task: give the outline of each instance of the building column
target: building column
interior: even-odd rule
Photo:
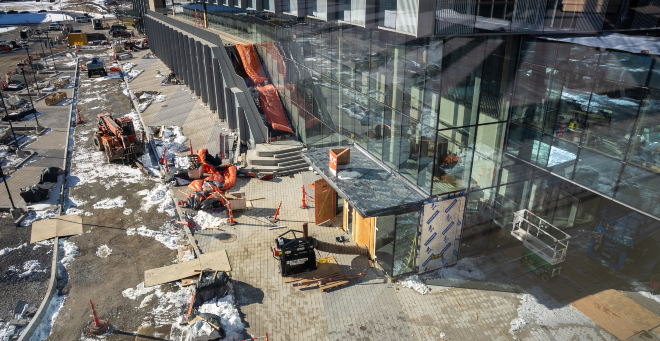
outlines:
[[[211,48],[207,45],[204,45],[204,58],[205,58],[204,62],[206,79],[207,87],[207,98],[209,105],[210,110],[215,111],[217,110],[215,94],[215,87],[214,76],[212,66]]]

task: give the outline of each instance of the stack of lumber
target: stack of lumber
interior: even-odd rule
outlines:
[[[45,104],[49,106],[53,106],[56,105],[66,99],[67,97],[65,92],[55,92],[45,98]]]
[[[300,281],[301,286],[298,288],[306,288],[304,285],[310,282],[314,282],[325,279],[344,276],[333,255],[325,258],[328,262],[322,262],[318,265],[317,270],[312,271],[299,274],[296,275],[299,277],[283,277],[284,283],[291,283]],[[345,285],[350,282],[347,280],[338,280],[336,281],[326,282],[319,285],[319,289],[323,292],[332,289]]]

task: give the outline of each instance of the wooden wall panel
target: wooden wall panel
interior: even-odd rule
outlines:
[[[314,190],[315,194],[314,198],[315,202],[315,224],[317,225],[330,219],[336,215],[336,207],[337,201],[336,196],[336,192],[324,179],[320,179],[315,182]]]

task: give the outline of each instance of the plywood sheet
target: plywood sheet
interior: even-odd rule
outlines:
[[[315,224],[319,224],[328,220],[335,216],[336,212],[336,206],[337,202],[335,190],[323,179],[315,180],[314,189],[314,194]]]
[[[193,246],[191,245],[187,245],[189,246],[182,247],[178,247],[177,250],[177,254],[179,263],[181,263],[183,261],[184,253],[187,251],[191,251],[193,254],[194,256]]]
[[[199,275],[199,273],[194,271],[200,269],[200,262],[198,258],[190,261],[163,267],[146,270],[144,280],[144,286],[147,287],[179,280],[183,278],[191,277],[195,275]]]
[[[59,216],[54,218],[37,221],[32,224],[31,239],[31,243],[37,242],[53,238],[57,236],[60,237],[75,235],[83,233],[82,224],[82,216],[77,214],[75,215],[71,215]]]
[[[574,307],[605,329],[620,339],[626,339],[644,330],[649,330],[660,325],[660,317],[654,314],[642,306],[615,290],[610,289],[587,296],[571,303]]]
[[[32,224],[31,238],[30,243],[33,243],[53,238],[57,236],[56,227],[56,221],[52,219],[45,219],[43,220],[37,221]]]
[[[60,216],[52,219],[57,219],[57,236],[60,237],[75,235],[83,233],[82,224],[82,216],[78,214],[70,215]]]
[[[373,258],[374,248],[374,238],[375,222],[375,218],[363,218],[359,213],[355,212],[354,220],[355,240],[358,245],[363,245],[368,247]]]
[[[225,250],[218,251],[204,254],[199,256],[200,265],[200,269],[205,269],[209,268],[214,271],[223,271],[227,272],[232,270]]]

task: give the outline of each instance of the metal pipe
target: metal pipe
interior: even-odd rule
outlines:
[[[15,210],[16,208],[14,204],[13,199],[10,192],[6,179],[4,173],[2,169],[2,167],[0,167],[0,175],[1,175],[6,188],[7,193],[8,195],[13,209]]]

